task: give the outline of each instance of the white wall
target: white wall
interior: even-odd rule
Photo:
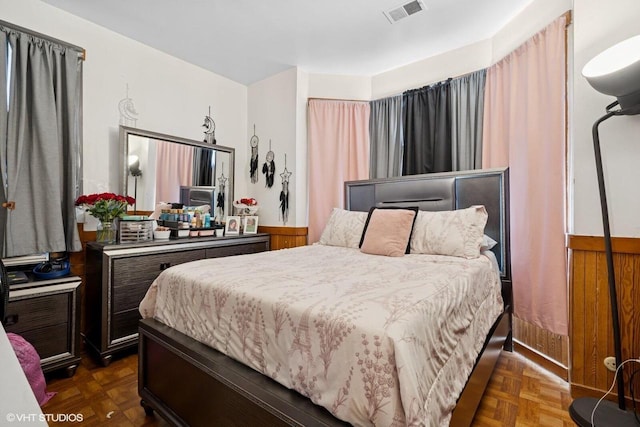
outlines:
[[[575,0],[574,23],[574,78],[573,123],[572,164],[574,228],[570,232],[580,235],[602,235],[602,227],[591,130],[594,121],[606,113],[604,107],[616,99],[593,90],[581,75],[581,70],[588,61],[602,51],[618,42],[640,33],[640,3],[636,0],[619,0],[611,2],[604,2],[597,0]],[[640,237],[640,195],[636,190],[640,181],[640,116],[611,118],[600,125],[600,139],[602,151],[612,236]]]
[[[534,0],[503,28],[498,31],[492,38],[413,63],[372,77],[372,99],[378,99],[402,93],[403,91],[442,81],[450,77],[456,77],[488,67],[497,62],[572,7],[572,0]]]
[[[322,98],[352,100],[365,100],[367,101],[372,99],[371,86],[371,77],[357,76],[318,74],[308,74],[307,86],[308,98]]]
[[[118,102],[126,96],[126,84],[139,115],[136,127],[198,140],[203,138],[201,125],[210,105],[216,125],[217,144],[243,148],[246,138],[247,90],[245,86],[202,69],[36,0],[0,0],[1,19],[9,22],[85,48],[87,53],[84,65],[84,159],[83,172],[85,193],[119,189],[118,125],[119,121]],[[246,163],[246,153],[239,149],[235,158],[238,165]],[[245,191],[246,181],[236,179],[236,195]]]
[[[542,29],[558,17],[573,7],[573,0],[534,0],[526,7],[513,19],[493,36],[491,40],[491,65],[499,61]]]
[[[308,161],[307,138],[307,105],[309,96],[309,74],[298,68],[297,73],[296,119],[296,157],[295,161],[296,169],[296,184],[295,189],[296,195],[296,226],[307,226],[308,222]]]
[[[491,40],[486,40],[413,63],[372,77],[372,99],[378,99],[399,94],[408,89],[413,89],[444,80],[450,77],[455,77],[487,67],[490,63],[491,57]]]
[[[244,163],[236,163],[236,179],[242,179],[248,182],[247,196],[256,198],[260,206],[259,215],[259,225],[284,226],[283,221],[279,218],[280,194],[282,187],[280,174],[284,171],[286,154],[287,168],[292,174],[289,181],[289,215],[286,226],[306,226],[306,217],[298,218],[298,199],[306,200],[306,192],[298,193],[298,180],[305,175],[304,166],[297,164],[298,149],[297,138],[297,102],[298,71],[295,67],[274,76],[250,85],[248,89],[248,108],[247,137],[241,149],[246,154]],[[253,133],[254,123],[259,142],[258,182],[254,184],[249,181],[249,169],[250,147],[247,140]],[[268,188],[264,185],[266,181],[262,169],[269,146],[269,140],[271,140],[271,148],[275,155],[276,172],[273,187]],[[243,194],[236,194],[236,199],[243,197]]]

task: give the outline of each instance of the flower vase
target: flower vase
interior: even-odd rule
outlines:
[[[100,243],[109,244],[116,243],[116,235],[117,235],[114,221],[99,221],[96,237],[96,241]]]

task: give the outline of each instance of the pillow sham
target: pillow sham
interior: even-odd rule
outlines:
[[[338,208],[334,208],[329,218],[318,243],[329,246],[337,246],[351,248],[358,248],[364,228],[367,217],[367,212],[349,211]]]
[[[483,251],[491,250],[494,246],[495,247],[498,242],[493,239],[489,236],[485,234],[484,233],[483,238],[480,250]]]
[[[470,259],[479,257],[488,215],[484,206],[478,205],[469,208],[451,211],[422,211],[418,212],[410,245],[411,253],[455,256]]]
[[[410,250],[409,244],[414,224],[417,214],[418,208],[372,208],[369,212],[360,244],[360,248],[363,253],[396,257],[402,256]]]

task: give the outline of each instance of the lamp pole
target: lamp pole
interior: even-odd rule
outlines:
[[[637,107],[633,108],[611,111],[618,104],[618,100],[606,107],[607,113],[596,121],[592,128],[592,133],[602,216],[605,249],[608,278],[609,295],[612,319],[614,347],[616,366],[617,395],[618,399],[617,406],[612,402],[589,397],[574,399],[569,408],[569,413],[574,422],[581,427],[589,427],[597,425],[599,427],[638,427],[638,422],[633,411],[626,411],[623,371],[620,366],[622,361],[621,339],[614,266],[608,210],[598,128],[601,123],[610,118],[617,115],[632,115],[640,112]]]
[[[595,122],[592,128],[597,177],[599,190],[603,227],[606,261],[607,265],[608,277],[609,294],[612,317],[614,348],[616,363],[616,367],[619,367],[622,362],[620,329],[615,276],[609,219],[603,168],[600,145],[598,128],[601,123],[615,115],[614,112],[609,111],[611,105],[607,109],[607,113]],[[618,395],[618,405],[621,410],[625,411],[624,384],[623,370],[618,368],[616,376]]]
[[[134,215],[137,215],[137,182],[138,176],[136,175],[134,175]]]

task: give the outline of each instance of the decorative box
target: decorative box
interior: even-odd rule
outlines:
[[[153,240],[153,220],[135,220],[135,221],[119,220],[119,239],[120,243],[132,243]]]

